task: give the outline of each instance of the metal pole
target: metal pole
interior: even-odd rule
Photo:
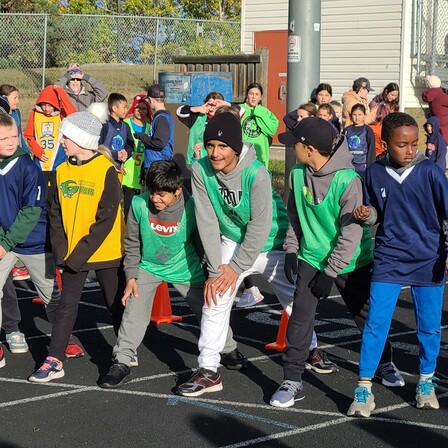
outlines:
[[[433,75],[435,74],[437,55],[437,49],[438,17],[438,0],[434,0],[433,4],[432,19],[431,47],[430,60],[430,65],[429,74]]]
[[[155,42],[154,60],[153,67],[153,83],[157,83],[156,75],[157,71],[157,67],[158,47],[158,40],[160,21],[158,17],[157,19],[156,25]]]
[[[321,29],[321,0],[289,0],[288,25],[288,52],[287,75],[287,110],[290,111],[298,108],[299,105],[308,101],[312,90],[320,83],[320,51]],[[290,171],[296,162],[294,153],[291,148],[286,148],[285,155],[286,168],[285,171],[285,185],[287,185]],[[286,189],[286,197],[288,189]]]
[[[118,0],[117,7],[116,30],[117,28],[117,63],[120,63],[121,57],[121,36],[120,25],[121,5],[121,0]]]
[[[48,23],[48,15],[44,15],[44,30],[43,51],[42,72],[42,89],[44,89],[45,85],[46,62],[47,50],[47,43]]]

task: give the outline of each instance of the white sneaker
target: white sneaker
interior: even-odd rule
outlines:
[[[258,287],[254,286],[253,287],[246,289],[242,294],[240,299],[235,306],[238,308],[248,308],[254,306],[260,302],[265,298],[261,293]]]
[[[371,412],[375,409],[374,395],[365,387],[358,386],[355,390],[355,395],[354,400],[349,409],[347,413],[348,416],[361,417],[366,418],[370,417]]]

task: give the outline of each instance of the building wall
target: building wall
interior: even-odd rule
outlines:
[[[339,100],[344,92],[350,89],[354,79],[363,76],[368,78],[376,92],[380,92],[388,82],[396,82],[405,88],[402,107],[408,107],[418,105],[410,80],[411,73],[410,43],[408,48],[402,45],[404,30],[409,33],[408,40],[410,41],[412,25],[412,0],[377,0],[373,2],[369,0],[321,0],[322,5],[321,28],[321,81],[330,83],[333,88],[333,98]],[[288,0],[243,0],[242,11],[242,52],[253,53],[253,31],[274,30],[287,30],[288,14]],[[408,72],[399,72],[402,62]],[[406,73],[407,80],[402,76]]]

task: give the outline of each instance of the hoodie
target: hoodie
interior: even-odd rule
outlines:
[[[42,170],[47,171],[53,170],[67,158],[60,144],[59,126],[63,118],[75,112],[76,108],[72,104],[67,95],[62,88],[51,85],[44,88],[39,95],[31,112],[28,121],[24,134],[30,149],[36,158],[35,160]],[[47,103],[52,105],[55,109],[53,113],[49,116],[45,115],[41,107],[41,103]],[[41,162],[40,160],[44,154],[49,158],[49,162]]]
[[[434,117],[430,117],[424,125],[425,132],[427,133],[426,148],[426,157],[433,161],[445,172],[446,168],[446,164],[447,144],[440,132],[439,125],[439,121],[437,117],[433,116]],[[427,132],[427,126],[428,124],[432,126],[432,132],[430,133]]]
[[[230,267],[237,273],[240,274],[250,268],[256,260],[267,240],[271,230],[273,212],[271,194],[272,189],[270,175],[264,167],[260,167],[256,175],[251,188],[250,197],[251,208],[250,213],[250,218],[243,241],[229,263]],[[213,277],[219,277],[218,267],[222,264],[221,253],[221,237],[219,223],[206,189],[205,184],[199,169],[199,164],[192,165],[192,188],[195,201],[195,209],[198,231],[204,247],[209,275]],[[237,166],[229,173],[215,172],[222,196],[234,206],[239,203],[242,187],[242,171],[258,159],[252,144],[244,143]],[[269,200],[266,198],[269,191]]]
[[[342,99],[343,107],[342,114],[343,124],[344,128],[345,128],[352,124],[350,115],[352,107],[356,104],[363,104],[366,108],[366,116],[365,123],[369,124],[375,121],[376,115],[376,107],[372,110],[369,109],[368,102],[367,98],[363,98],[358,95],[355,91],[351,90],[343,94]]]
[[[50,251],[46,209],[45,184],[42,174],[35,165],[26,151],[19,147],[11,157],[2,159],[0,163],[0,211],[0,244],[7,252],[12,251],[22,254],[40,254]]]
[[[361,180],[357,175],[348,185],[339,200],[341,207],[339,218],[341,225],[341,231],[336,246],[327,261],[327,266],[324,270],[327,275],[334,277],[348,265],[353,257],[363,234],[363,228],[353,216],[354,211],[363,201]],[[326,196],[336,172],[343,169],[353,169],[352,156],[348,148],[345,138],[341,138],[341,142],[326,164],[320,170],[316,171],[308,165],[306,169],[305,183],[314,204],[320,204]],[[292,177],[289,177],[289,195],[287,208],[290,224],[284,244],[284,248],[287,253],[297,253],[301,240],[304,236],[299,222]]]
[[[448,141],[448,95],[447,91],[443,88],[439,87],[440,88],[429,88],[425,89],[422,93],[422,100],[428,103],[431,116],[436,116],[439,120],[440,130],[445,140]]]

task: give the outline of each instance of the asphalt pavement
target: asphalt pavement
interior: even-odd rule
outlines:
[[[316,330],[320,345],[339,366],[339,373],[327,375],[305,372],[304,379],[306,398],[291,408],[280,409],[269,406],[269,399],[282,379],[281,354],[263,349],[265,344],[276,339],[281,310],[267,283],[258,281],[266,299],[254,308],[232,311],[231,324],[240,349],[250,360],[248,369],[241,372],[222,369],[223,390],[194,399],[177,396],[174,392],[177,385],[186,380],[197,365],[198,324],[187,305],[174,290],[170,290],[173,312],[183,318],[182,323],[150,325],[138,353],[140,365],[132,368],[133,381],[116,390],[100,389],[96,383],[108,370],[115,336],[96,281],[86,283],[74,332],[85,350],[84,358],[68,360],[65,364],[65,377],[46,384],[30,384],[26,379],[46,356],[50,329],[42,305],[32,304],[33,291],[32,282],[17,282],[23,319],[21,323],[31,350],[25,354],[12,354],[5,348],[6,366],[0,370],[0,448],[53,447],[238,447],[250,446],[271,447],[396,447],[415,448],[425,446],[435,448],[448,446],[448,302],[445,297],[443,316],[442,348],[436,375],[440,380],[437,392],[441,407],[438,411],[416,410],[414,401],[418,366],[418,349],[412,303],[409,289],[402,290],[390,333],[395,349],[395,363],[401,370],[406,381],[405,388],[387,389],[377,380],[373,387],[377,408],[369,419],[354,419],[346,416],[356,382],[360,336],[349,316],[341,298],[337,294],[319,303]]]

